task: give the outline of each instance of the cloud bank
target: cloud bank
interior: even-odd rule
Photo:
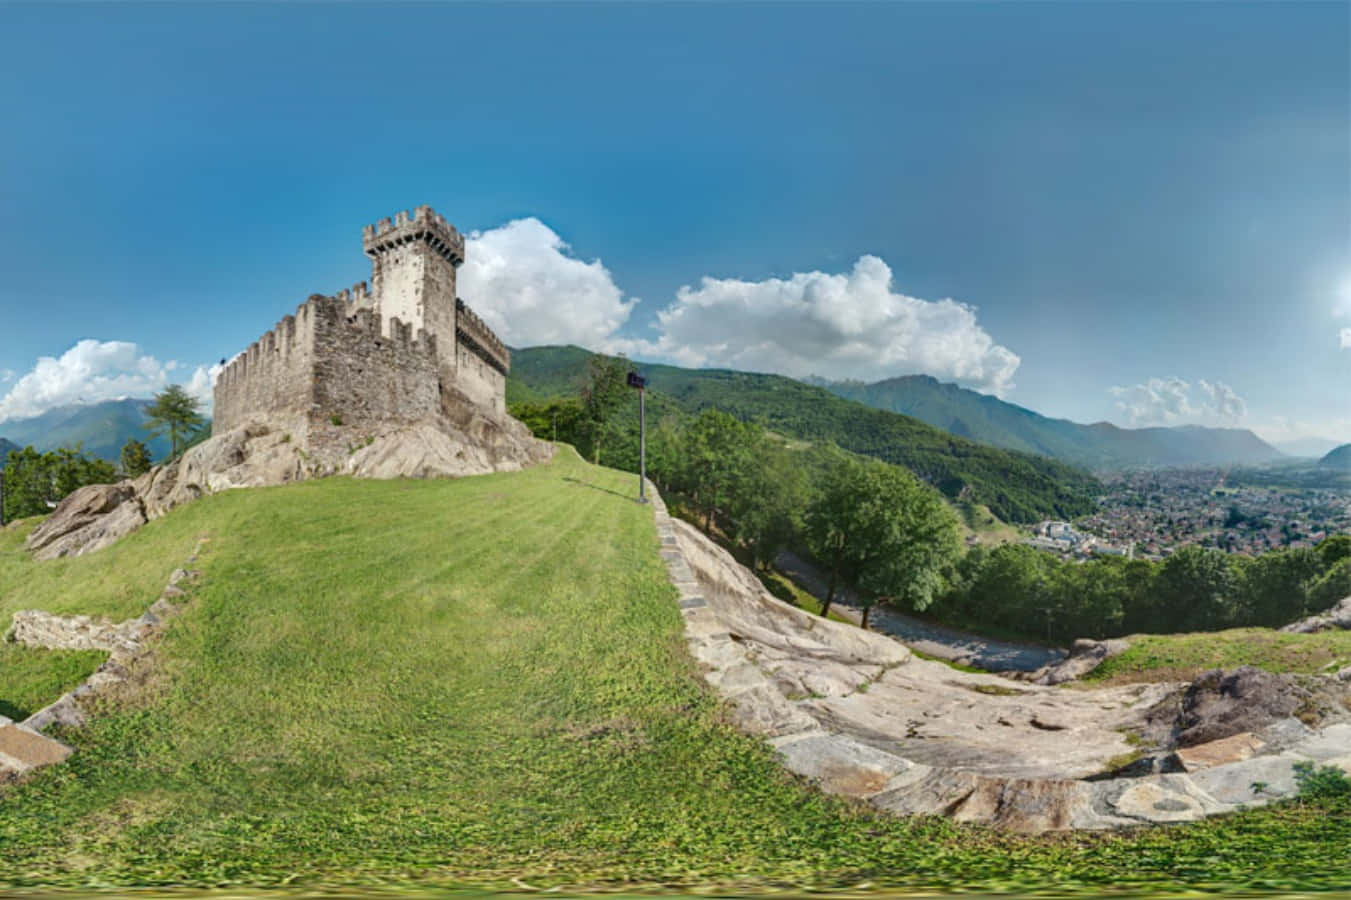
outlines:
[[[151,355],[142,353],[137,344],[131,342],[82,339],[58,357],[40,357],[32,370],[16,379],[12,388],[0,400],[0,422],[31,417],[63,405],[92,403],[135,397],[147,397],[176,380],[171,375],[181,367],[176,361],[161,362]],[[202,401],[209,414],[214,377],[220,366],[198,366],[184,385],[185,389]]]
[[[1225,382],[1198,380],[1195,385],[1175,376],[1163,378],[1154,377],[1143,383],[1125,387],[1117,386],[1109,390],[1117,399],[1116,404],[1131,426],[1172,425],[1186,422],[1219,425],[1238,425],[1247,414],[1247,403]]]
[[[813,374],[829,377],[871,380],[903,374],[924,373],[1002,395],[1010,389],[1021,358],[998,343],[979,325],[974,307],[948,299],[930,302],[895,291],[891,267],[878,257],[865,254],[845,273],[833,274],[815,271],[757,281],[704,277],[698,287],[681,287],[674,302],[658,314],[660,337],[654,342],[632,342],[633,351],[664,357],[688,366],[717,366],[779,373],[797,377]]]
[[[671,303],[657,314],[657,338],[641,339],[619,335],[638,300],[626,297],[599,259],[588,263],[572,256],[567,243],[539,219],[529,218],[471,235],[459,277],[460,293],[509,344],[516,346],[573,343],[595,350],[665,360],[688,366],[722,366],[802,377],[808,375],[873,380],[901,374],[923,373],[999,394],[1009,391],[1020,357],[998,343],[979,325],[974,307],[952,300],[926,301],[895,291],[891,267],[876,256],[861,256],[848,272],[835,274],[816,271],[757,281],[704,277],[697,287],[682,286]]]
[[[616,331],[626,323],[637,299],[627,300],[599,259],[588,263],[571,255],[569,245],[543,222],[533,217],[514,221],[493,230],[472,232],[466,239],[466,262],[458,269],[457,290],[509,346],[525,346],[573,343],[595,349],[605,349]]]

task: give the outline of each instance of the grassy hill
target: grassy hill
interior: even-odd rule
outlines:
[[[0,531],[0,618],[27,607],[124,617],[140,613],[203,535],[202,577],[161,642],[138,692],[104,704],[90,728],[65,735],[78,750],[69,762],[0,791],[0,885],[473,884],[502,887],[631,883],[842,886],[859,884],[978,888],[1169,885],[1315,887],[1346,883],[1351,808],[1344,800],[1323,800],[1254,811],[1193,826],[1128,834],[1021,838],[929,819],[896,820],[826,795],[783,773],[766,744],[733,731],[684,650],[681,621],[659,555],[650,510],[630,500],[631,475],[591,467],[566,454],[553,464],[521,473],[445,481],[321,481],[219,494],[175,511],[105,551],[77,559],[34,564],[21,549],[25,526]],[[0,697],[33,685],[0,666]]]
[[[1247,429],[1227,429],[1190,426],[1126,429],[1104,422],[1088,425],[1047,417],[1004,400],[921,375],[894,378],[874,383],[817,381],[839,396],[882,409],[912,416],[953,434],[1006,449],[1049,456],[1092,468],[1218,464],[1259,464],[1279,459],[1283,455]]]
[[[22,447],[30,445],[43,452],[63,447],[73,448],[80,444],[87,453],[111,461],[118,461],[122,447],[128,439],[134,438],[147,444],[154,458],[161,459],[169,452],[168,438],[150,439],[144,425],[146,421],[144,411],[150,404],[149,400],[126,399],[85,405],[71,405],[55,408],[33,418],[9,420],[0,424],[0,437]]]
[[[952,499],[968,488],[969,500],[986,506],[1005,521],[1029,522],[1047,518],[1067,518],[1093,511],[1099,484],[1085,471],[1044,457],[1005,451],[952,435],[915,419],[841,399],[822,388],[781,376],[712,369],[696,370],[660,365],[642,365],[649,379],[649,415],[655,423],[666,412],[688,416],[713,406],[745,420],[757,421],[785,437],[809,441],[832,441],[845,449],[908,467]],[[561,396],[575,396],[591,353],[576,347],[537,347],[513,351],[512,372],[508,382],[508,402],[538,401]],[[636,399],[633,411],[620,414],[620,421],[636,425]]]

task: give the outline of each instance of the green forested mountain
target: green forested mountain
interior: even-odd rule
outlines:
[[[21,450],[19,446],[3,438],[0,438],[0,469],[3,469],[9,452],[13,450]]]
[[[1334,449],[1325,455],[1320,461],[1320,466],[1326,466],[1332,468],[1351,470],[1351,444],[1344,444]]]
[[[1247,429],[1228,429],[1191,426],[1126,429],[1104,422],[1087,425],[1048,417],[1000,399],[921,375],[894,378],[870,384],[854,381],[840,382],[814,381],[835,394],[874,407],[908,415],[956,435],[1011,450],[1050,456],[1078,465],[1103,468],[1221,464],[1257,464],[1276,460],[1283,455]]]
[[[662,365],[641,365],[649,380],[648,408],[650,428],[664,416],[693,414],[715,407],[746,421],[755,421],[786,437],[811,441],[831,441],[848,450],[906,466],[953,498],[965,492],[973,501],[987,505],[1000,519],[1024,523],[1048,517],[1069,517],[1093,510],[1097,483],[1088,473],[1059,461],[1033,455],[1002,450],[949,434],[911,417],[869,407],[837,397],[825,389],[782,376],[722,370],[694,370]],[[532,347],[513,351],[508,402],[541,401],[555,397],[576,396],[590,353],[578,347]]]
[[[134,438],[146,443],[155,459],[162,459],[168,452],[168,440],[163,438],[149,440],[145,428],[145,409],[151,401],[140,399],[125,399],[85,405],[71,405],[55,408],[33,418],[9,420],[0,424],[0,437],[21,447],[30,445],[43,452],[63,447],[73,448],[80,444],[87,453],[115,462],[128,438]]]

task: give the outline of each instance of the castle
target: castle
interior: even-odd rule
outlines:
[[[261,424],[296,437],[302,446],[317,444],[336,428],[374,429],[447,418],[464,422],[466,412],[505,422],[505,383],[510,364],[510,353],[496,335],[456,294],[456,268],[464,262],[463,235],[426,205],[363,228],[362,248],[372,262],[372,279],[331,296],[313,295],[222,370],[215,383],[213,432],[219,435],[244,425]]]

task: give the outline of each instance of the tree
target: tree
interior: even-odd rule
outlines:
[[[29,445],[22,450],[9,452],[5,468],[4,519],[8,521],[29,516],[46,514],[54,505],[71,492],[88,484],[107,483],[116,480],[116,471],[110,463],[85,454],[82,450],[63,448],[53,452],[39,453]]]
[[[741,474],[731,488],[730,510],[733,536],[749,550],[753,566],[766,566],[802,532],[803,513],[809,503],[809,485],[807,473],[794,453],[761,433]]]
[[[622,357],[611,357],[597,354],[588,359],[586,380],[581,391],[581,434],[589,442],[595,464],[599,464],[607,427],[612,416],[623,403],[627,392],[628,361]]]
[[[1159,632],[1214,629],[1231,625],[1235,618],[1240,585],[1232,563],[1225,552],[1184,545],[1163,563],[1154,581],[1159,619],[1149,630]]]
[[[684,429],[684,444],[682,483],[686,491],[691,495],[695,509],[704,515],[704,531],[710,533],[718,510],[726,507],[734,496],[738,481],[744,477],[756,449],[762,441],[762,433],[758,426],[741,422],[721,410],[710,409],[703,412]]]
[[[152,465],[150,452],[144,443],[133,438],[128,440],[121,450],[120,461],[122,471],[128,478],[134,478],[148,471]]]
[[[1346,597],[1351,596],[1351,556],[1339,560],[1320,577],[1310,585],[1308,592],[1308,612],[1317,613],[1328,609]]]
[[[808,533],[813,551],[827,566],[831,576],[820,614],[826,616],[840,586],[847,583],[858,587],[867,612],[878,597],[901,602],[918,611],[928,607],[941,584],[941,567],[956,557],[959,543],[957,517],[932,488],[922,484],[906,470],[874,460],[863,461],[841,454],[827,473],[823,487],[808,513]]]
[[[543,403],[522,402],[511,404],[510,414],[530,428],[535,437],[545,440],[559,441],[577,446],[583,438],[582,418],[584,409],[576,398],[560,399],[556,398]]]
[[[177,457],[183,448],[185,442],[206,423],[200,412],[200,401],[190,395],[179,385],[174,384],[154,396],[154,402],[146,411],[147,420],[146,427],[153,438],[168,434],[171,444],[171,458]]]
[[[1318,544],[1316,548],[1325,571],[1329,569],[1342,560],[1351,557],[1351,535],[1339,534],[1327,538]]]
[[[1242,623],[1276,627],[1303,617],[1310,612],[1309,587],[1322,573],[1321,561],[1317,552],[1309,547],[1267,553],[1250,560],[1243,567],[1243,598]]]

